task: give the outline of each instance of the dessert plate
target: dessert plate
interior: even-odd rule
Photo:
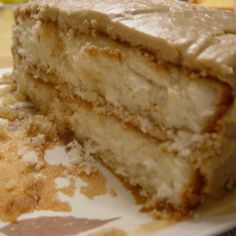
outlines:
[[[136,204],[132,195],[116,177],[98,163],[93,163],[99,169],[106,180],[105,183],[108,189],[112,189],[113,195],[109,191],[105,194],[90,199],[80,192],[81,188],[85,183],[83,180],[77,177],[75,181],[76,190],[74,196],[70,197],[61,193],[57,197],[69,203],[71,207],[71,212],[37,211],[25,214],[20,216],[17,223],[11,223],[0,222],[0,235],[14,236],[18,235],[37,236],[44,236],[89,235],[93,236],[98,235],[128,235],[143,236],[147,235],[164,236],[179,235],[183,236],[194,235],[198,236],[215,235],[222,233],[236,226],[236,194],[232,194],[217,202],[201,209],[190,219],[180,222],[160,220],[155,220],[148,214],[140,212],[141,206]],[[62,147],[51,151],[46,160],[52,165],[70,165],[68,155]],[[57,184],[64,187],[68,181],[67,177],[57,179]],[[0,76],[11,71],[10,67],[5,69],[0,69]],[[57,158],[52,157],[57,156]]]

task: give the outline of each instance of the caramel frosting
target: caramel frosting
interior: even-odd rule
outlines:
[[[108,0],[104,1],[96,0],[49,0],[33,0],[21,7],[21,13],[33,9],[39,19],[44,21],[48,20],[57,22],[61,28],[83,31],[93,30],[105,34],[113,39],[128,43],[133,46],[142,48],[152,53],[160,60],[169,63],[187,68],[191,70],[199,72],[203,75],[211,76],[233,84],[236,73],[236,16],[234,12],[212,9],[207,9],[176,0]]]

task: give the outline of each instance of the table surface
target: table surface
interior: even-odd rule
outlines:
[[[0,9],[0,68],[9,67],[10,67],[14,64],[13,63],[11,52],[11,46],[12,42],[11,35],[11,29],[13,21],[13,15],[12,10],[6,9]],[[236,236],[236,230],[232,231],[221,236]]]

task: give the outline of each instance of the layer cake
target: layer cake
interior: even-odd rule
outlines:
[[[186,215],[203,202],[221,195],[232,189],[236,181],[236,118],[235,114],[236,50],[236,15],[231,12],[203,8],[176,0],[109,0],[105,1],[93,0],[41,0],[34,0],[19,7],[15,13],[15,24],[13,28],[13,36],[14,76],[17,81],[19,91],[24,93],[45,113],[55,117],[59,129],[71,129],[82,144],[87,139],[93,143],[94,155],[114,172],[131,185],[139,186],[140,194],[147,199],[145,207],[152,210],[157,214],[170,213]]]

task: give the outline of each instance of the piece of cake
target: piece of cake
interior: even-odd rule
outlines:
[[[98,158],[115,173],[130,184],[139,186],[140,194],[147,199],[145,207],[151,210],[183,215],[191,213],[200,203],[219,196],[232,189],[236,181],[236,112],[235,104],[236,70],[236,15],[229,11],[206,9],[180,1],[170,0],[63,0],[34,0],[16,9],[13,33],[14,76],[17,81],[19,91],[27,94],[32,101],[46,114],[54,115],[59,129],[69,128],[74,132],[81,143],[88,139],[93,143],[94,155]]]

